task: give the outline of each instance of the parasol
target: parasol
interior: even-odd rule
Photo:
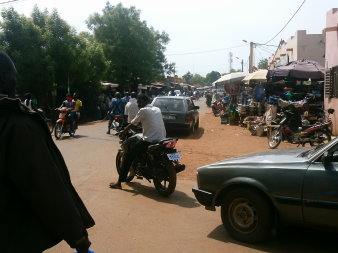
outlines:
[[[264,70],[259,70],[249,74],[243,79],[243,82],[247,84],[251,82],[249,81],[266,81],[266,77],[268,72],[268,70],[262,69]]]
[[[324,67],[321,66],[318,62],[307,60],[301,60],[299,61],[295,61],[291,62],[287,65],[283,66],[280,66],[274,69],[268,71],[267,75],[267,79],[278,80],[289,78],[289,79],[298,80],[309,80],[307,79],[316,80],[323,80],[324,78]]]
[[[224,75],[217,80],[213,83],[213,86],[220,85],[229,84],[235,82],[239,82],[243,80],[243,78],[249,73],[241,72],[235,72],[228,74]]]

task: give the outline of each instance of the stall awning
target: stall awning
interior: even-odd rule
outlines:
[[[260,82],[266,81],[266,76],[268,72],[268,70],[260,70],[256,71],[247,75],[243,80],[243,82],[247,84],[251,82],[249,81],[262,81]]]
[[[215,87],[216,85],[220,85],[229,84],[233,82],[239,82],[243,80],[243,78],[249,73],[243,72],[235,72],[228,74],[224,75],[213,83],[212,86]]]

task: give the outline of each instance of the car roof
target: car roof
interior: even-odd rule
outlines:
[[[155,97],[155,99],[161,98],[172,99],[190,99],[190,97],[178,96],[158,96],[160,97]]]

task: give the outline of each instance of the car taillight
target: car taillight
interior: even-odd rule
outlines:
[[[194,120],[190,117],[186,117],[188,118],[185,118],[185,122],[188,123],[192,122]]]
[[[121,116],[115,116],[114,120],[115,119],[117,121],[121,120]]]
[[[177,142],[178,141],[168,141],[170,142],[166,143],[165,147],[168,148],[174,148]]]

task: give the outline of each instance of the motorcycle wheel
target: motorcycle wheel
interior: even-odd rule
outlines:
[[[63,124],[59,122],[57,122],[54,128],[54,135],[56,139],[61,139],[63,131]]]
[[[176,182],[177,178],[176,175],[176,171],[172,163],[168,161],[167,165],[165,168],[165,170],[158,174],[159,175],[154,176],[153,182],[156,189],[159,193],[161,195],[166,197],[172,194],[174,191],[176,187]]]
[[[120,172],[123,160],[123,152],[120,150],[119,150],[116,156],[116,168],[119,175],[120,173]],[[129,174],[127,177],[126,182],[130,182],[132,181],[134,177],[131,173],[130,171]]]
[[[272,131],[270,136],[269,137],[268,144],[270,149],[274,149],[278,147],[281,142],[282,138],[282,136],[279,130],[277,129]]]

